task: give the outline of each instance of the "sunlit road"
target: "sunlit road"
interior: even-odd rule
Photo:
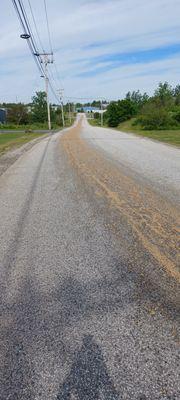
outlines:
[[[147,400],[166,399],[175,400],[180,398],[178,359],[178,284],[180,277],[178,266],[178,194],[179,190],[178,149],[128,135],[89,126],[83,117],[74,127],[37,143],[14,163],[0,178],[0,294],[1,298],[0,327],[0,400],[101,400],[128,399]]]

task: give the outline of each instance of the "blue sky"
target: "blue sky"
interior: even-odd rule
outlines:
[[[180,65],[180,26],[179,22],[180,0],[83,0],[47,0],[47,4],[53,45],[58,74],[52,65],[50,74],[54,76],[53,85],[58,88],[64,87],[66,97],[103,97],[109,99],[123,97],[127,91],[140,89],[151,94],[160,81],[168,80],[173,86],[179,83]],[[11,1],[9,0],[1,4],[0,57],[0,101],[29,101],[36,90],[44,90],[44,84],[41,78],[28,50],[26,42],[20,39],[21,30]],[[48,39],[42,0],[31,0],[39,31],[44,47],[48,50]],[[23,1],[30,19],[31,18],[28,6],[28,0]]]

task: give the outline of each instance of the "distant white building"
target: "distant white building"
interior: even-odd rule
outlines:
[[[92,114],[97,113],[103,113],[107,110],[103,108],[104,109],[96,108],[98,107],[86,106],[81,107],[83,108],[78,108],[77,111],[81,112],[83,109],[83,113],[84,112],[87,114],[94,113]]]

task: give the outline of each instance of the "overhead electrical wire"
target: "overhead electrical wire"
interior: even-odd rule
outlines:
[[[46,20],[48,35],[50,50],[51,54],[55,53],[53,51],[53,49],[51,37],[49,22],[47,9],[47,5],[46,0],[43,0],[44,4],[44,5]],[[59,76],[58,68],[57,67],[56,62],[57,61],[53,60],[53,66],[55,70],[57,78],[57,80],[60,84],[62,87],[62,81]],[[52,71],[53,80],[55,81],[54,76]]]
[[[43,67],[41,59],[35,38],[33,34],[27,14],[23,3],[22,0],[12,0],[14,7],[21,25],[23,29],[23,33],[29,35],[29,38],[27,38],[28,45],[29,47],[34,60],[38,68],[41,75],[45,77],[45,71]],[[37,36],[43,51],[44,53],[44,50],[40,36],[38,30],[36,22],[30,1],[28,1],[33,21],[36,31]],[[46,15],[46,20],[48,28],[49,43],[50,45],[51,54],[53,53],[51,40],[50,36],[50,32],[48,19],[47,12],[46,2],[44,2]],[[52,83],[49,75],[48,73],[48,77],[49,85],[54,96],[58,102],[59,103],[60,102]],[[55,82],[55,80],[51,70],[51,77]]]
[[[40,60],[35,54],[38,54],[38,50],[36,46],[36,44],[34,40],[34,36],[33,35],[27,19],[24,7],[21,1],[20,0],[16,1],[17,0],[12,0],[12,2],[13,4],[19,20],[24,32],[24,34],[28,34],[29,36],[29,38],[27,38],[28,45],[30,49],[31,53],[38,68],[41,74],[44,74],[44,70]]]
[[[50,52],[53,56],[53,50],[51,38],[49,22],[48,17],[47,7],[46,0],[44,0],[44,5],[46,20],[48,36],[49,44],[50,48]],[[54,96],[58,102],[59,104],[59,99],[55,89],[54,88],[51,80],[51,78],[54,82],[56,86],[56,81],[53,74],[52,69],[49,68],[48,73],[48,77],[49,85]],[[35,27],[37,36],[38,36],[39,41],[43,50],[43,52],[45,52],[43,47],[41,39],[38,31],[36,22],[32,8],[30,1],[31,0],[28,0],[29,5],[30,7],[31,13]],[[57,72],[57,76],[58,74],[57,68],[54,61],[53,64]]]
[[[65,96],[65,98],[69,99],[84,100],[95,100],[95,98],[93,97],[79,97]],[[103,100],[102,97],[96,97],[96,99],[101,100]]]
[[[32,30],[30,22],[22,0],[12,0],[24,32],[24,33],[29,35],[29,38],[27,39],[29,47],[35,62],[42,76],[45,76],[45,71],[43,67],[41,56],[39,52],[36,40]],[[32,19],[36,33],[37,38],[43,53],[45,53],[44,47],[41,39],[33,10],[30,0],[28,0],[28,3]],[[43,0],[45,13],[46,24],[47,26],[48,38],[50,49],[50,54],[53,55],[53,50],[50,32],[46,0]],[[52,79],[56,86],[57,84],[53,72],[51,68],[49,68],[48,77],[49,85],[54,96],[59,103],[59,99],[53,86]],[[57,67],[55,63],[53,63],[56,72],[57,80],[61,84]]]
[[[46,76],[45,75],[45,69],[44,69],[41,57],[33,31],[22,0],[12,0],[14,7],[23,30],[24,35],[30,36],[26,38],[27,42],[34,60],[42,77]],[[42,53],[45,53],[44,47],[41,39],[36,21],[30,0],[28,0],[29,7],[36,34]],[[53,57],[53,50],[49,24],[47,8],[46,0],[43,0],[44,4],[45,13],[49,45],[50,49],[50,53]],[[49,85],[54,96],[60,104],[60,100],[53,86],[51,79],[56,83],[53,72],[50,68],[48,72],[48,77]],[[63,96],[67,99],[86,100],[95,99],[90,97],[77,97]],[[54,60],[53,65],[56,72],[57,80],[62,86],[62,82],[59,76],[58,68]],[[103,98],[98,98],[101,99]]]
[[[54,96],[58,102],[59,103],[61,103],[59,98],[56,92],[56,90],[55,90],[51,81],[49,78],[49,74],[48,76],[49,81],[49,85]]]
[[[44,5],[46,20],[48,35],[50,50],[51,54],[53,54],[53,51],[51,38],[49,24],[47,9],[46,0],[44,0]]]
[[[62,79],[60,79],[59,73],[56,63],[55,59],[53,64],[57,79],[57,80],[60,84],[61,87],[63,87],[63,84]]]
[[[45,52],[43,44],[41,40],[39,32],[35,18],[31,3],[31,2],[32,1],[28,0],[28,2],[32,18],[36,32],[37,37],[39,41],[40,46],[43,52]]]
[[[47,9],[47,5],[46,0],[44,0],[44,5],[46,20],[48,36],[49,43],[50,49],[51,54],[53,54],[53,50],[51,37],[50,30],[49,22]],[[36,22],[34,14],[32,8],[30,0],[28,0],[29,5],[31,13],[35,28],[37,36],[39,40],[39,42],[43,51],[44,52],[45,52],[41,39],[39,33]],[[54,81],[55,85],[57,85],[57,83],[52,70],[53,69],[49,68],[49,75],[50,75],[52,80]],[[60,80],[56,64],[54,59],[52,66],[53,65],[54,67],[56,72],[57,80],[58,81],[60,82]],[[51,82],[50,78],[49,76],[49,81],[51,89],[52,90],[54,95],[56,98],[57,100],[57,96],[55,93],[55,89],[53,89],[53,85]]]
[[[37,44],[36,42],[32,31],[30,25],[25,9],[22,1],[20,0],[18,0],[19,6],[21,10],[23,16],[27,29],[28,33],[30,34],[31,40],[33,44],[35,51],[37,48]]]
[[[12,0],[12,2],[16,11],[18,18],[23,29],[24,34],[28,34],[30,38],[27,38],[28,45],[30,49],[31,53],[41,75],[41,76],[45,76],[45,71],[42,63],[41,56],[38,49],[36,40],[32,30],[30,22],[22,0]],[[43,44],[42,43],[38,28],[30,0],[28,0],[29,7],[36,34],[38,40],[43,53],[45,53]],[[56,80],[53,73],[52,69],[48,69],[48,79],[50,88],[52,93],[58,102],[60,104],[60,100],[53,85],[52,80],[56,84]],[[49,44],[50,48],[50,52],[53,56],[53,50],[50,32],[49,22],[48,17],[46,0],[43,0],[44,4],[45,13]],[[94,99],[89,97],[78,97],[64,96],[65,99],[87,100]],[[57,79],[62,85],[62,81],[60,79],[58,69],[55,61],[53,64],[56,73]]]

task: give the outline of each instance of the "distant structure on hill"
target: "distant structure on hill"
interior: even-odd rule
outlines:
[[[83,107],[83,111],[86,113],[89,113],[94,112],[92,113],[96,112],[100,112],[102,110],[98,109],[100,108],[89,106],[90,107],[87,106]]]
[[[103,106],[103,109],[97,108],[99,107],[87,106],[81,106],[83,107],[78,107],[76,111],[78,112],[91,113],[101,113],[106,111]]]

